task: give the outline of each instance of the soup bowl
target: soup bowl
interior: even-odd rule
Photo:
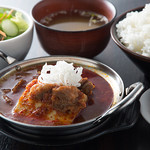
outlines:
[[[32,43],[33,33],[33,28],[34,24],[32,19],[29,14],[28,15],[25,11],[18,9],[20,8],[16,8],[11,6],[5,6],[1,5],[0,8],[12,10],[10,9],[13,9],[15,13],[17,11],[22,13],[22,17],[24,20],[28,25],[28,27],[26,31],[20,34],[19,35],[12,38],[6,40],[0,41],[0,48],[3,52],[12,57],[16,58],[18,60],[23,60],[27,54],[29,50]],[[0,69],[5,68],[3,67],[8,65],[0,58],[0,64],[1,62]]]
[[[95,115],[90,118],[79,121],[79,122],[67,125],[59,125],[55,126],[49,125],[48,126],[42,125],[38,125],[30,123],[26,123],[19,121],[15,120],[8,116],[7,115],[8,112],[12,113],[12,109],[16,106],[5,106],[9,104],[3,104],[3,107],[2,104],[2,99],[0,103],[1,103],[0,118],[4,120],[10,124],[11,128],[12,129],[21,131],[21,132],[39,135],[69,135],[82,132],[92,128],[96,126],[102,126],[110,117],[111,119],[111,114],[113,114],[118,111],[122,111],[121,110],[129,105],[137,98],[144,88],[142,83],[136,83],[130,87],[128,89],[127,97],[123,98],[124,94],[124,85],[122,80],[118,74],[113,70],[109,67],[104,64],[100,63],[100,62],[89,59],[79,57],[65,56],[54,56],[52,57],[45,57],[28,60],[13,64],[2,70],[1,69],[0,76],[2,78],[8,76],[12,77],[11,76],[12,72],[18,75],[21,70],[23,71],[25,75],[29,74],[29,71],[28,73],[24,72],[24,69],[29,68],[33,68],[33,66],[37,66],[42,65],[46,62],[49,64],[54,64],[58,61],[65,60],[63,61],[74,63],[74,65],[81,66],[96,73],[104,79],[110,86],[113,92],[113,99],[111,103],[109,102],[109,98],[105,99],[106,100],[101,103],[105,106],[104,108],[100,107],[101,113]],[[92,114],[94,114],[95,110],[96,109],[92,110]],[[3,89],[2,85],[1,84],[1,89]],[[80,112],[82,116],[82,114],[84,112]],[[11,80],[12,82],[13,77]],[[103,99],[103,97],[100,98]]]
[[[53,0],[49,1],[41,1],[34,6],[32,10],[32,16],[35,23],[35,25],[38,37],[41,44],[46,52],[52,55],[70,55],[86,57],[93,57],[97,55],[104,50],[108,43],[110,38],[110,27],[116,16],[116,10],[114,6],[110,2],[101,0],[93,0],[95,1],[87,0],[64,0],[66,1],[58,0]],[[59,12],[65,11],[70,13],[71,12],[75,10],[84,11],[89,11],[97,13],[103,15],[108,19],[108,23],[105,24],[97,28],[73,31],[65,31],[61,30],[61,28],[54,29],[43,24],[41,22],[42,19],[47,16]]]
[[[128,11],[124,13],[117,18],[113,24],[111,28],[111,36],[116,45],[122,50],[135,65],[145,74],[148,79],[150,79],[150,57],[142,55],[142,54],[136,52],[131,50],[124,45],[120,40],[117,34],[117,30],[116,25],[125,18],[126,18],[127,13],[134,12],[138,12],[143,10],[144,6],[140,7],[139,7]]]

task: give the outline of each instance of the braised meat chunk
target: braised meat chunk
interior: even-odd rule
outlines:
[[[13,93],[17,93],[20,89],[21,87],[25,86],[26,81],[22,79],[15,85],[16,86],[12,89]]]
[[[61,86],[58,88],[54,88],[52,94],[53,92],[52,101],[52,105],[55,110],[58,111],[65,113],[72,113],[77,114],[81,111],[80,110],[86,107],[87,97],[87,96],[76,87],[72,86]]]
[[[36,101],[46,102],[50,102],[51,100],[52,93],[52,89],[55,87],[57,87],[57,85],[53,84],[36,84],[32,86],[30,90],[29,97],[29,99]]]
[[[6,95],[4,95],[3,98],[5,99],[6,103],[8,103],[11,107],[13,104],[13,100]]]
[[[85,93],[91,94],[91,91],[94,87],[87,81],[84,82],[81,87],[81,90],[78,88],[74,86],[65,86],[63,85],[39,83],[37,79],[32,80],[28,85],[27,83],[26,89],[20,98],[18,103],[14,110],[14,113],[23,117],[34,118],[42,120],[46,120],[50,121],[54,123],[54,125],[60,125],[71,124],[78,115],[82,109],[86,108],[86,102],[87,104],[88,97]],[[81,91],[83,90],[84,92]]]
[[[81,86],[78,88],[80,88],[82,92],[89,96],[90,95],[92,94],[92,91],[95,87],[92,82],[89,81],[88,78],[82,78],[81,82],[80,80]]]

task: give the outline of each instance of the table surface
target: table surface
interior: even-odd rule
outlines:
[[[109,149],[114,150],[120,149],[124,150],[129,149],[147,150],[150,149],[150,141],[149,143],[150,135],[150,126],[142,117],[139,113],[139,117],[136,123],[132,128],[125,130],[106,134],[90,141],[78,144],[66,146],[57,147],[53,146],[52,147],[42,146],[33,145],[20,142],[12,139],[1,133],[0,134],[0,150],[22,150],[26,149],[31,150],[35,149],[40,150],[57,149],[55,150],[64,149],[92,149],[97,150],[101,149],[105,150]],[[148,83],[144,75],[127,57],[115,44],[111,39],[109,43],[103,52],[92,59],[94,59],[104,63],[112,68],[120,75],[123,80],[126,87],[138,81],[145,83]],[[116,6],[117,12],[117,16],[128,10],[141,6],[144,6],[145,4],[150,2],[150,0],[109,0]],[[34,4],[40,0],[24,0],[26,1],[20,0],[0,0],[1,5],[7,5],[19,7],[29,13]],[[34,30],[34,36],[32,45],[28,54],[25,59],[27,59],[44,56],[49,56],[43,49],[39,43],[36,33]]]

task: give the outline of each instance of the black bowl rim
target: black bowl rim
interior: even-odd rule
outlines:
[[[112,24],[114,21],[117,15],[117,11],[115,5],[112,3],[106,0],[102,0],[105,2],[109,4],[110,6],[111,4],[110,8],[111,7],[115,10],[114,14],[115,13],[113,18],[107,23],[99,27],[92,29],[77,31],[66,31],[53,29],[42,24],[35,19],[33,15],[33,10],[38,4],[43,3],[45,2],[43,1],[41,1],[35,4],[30,13],[31,13],[31,16],[33,20],[35,23],[36,24],[46,29],[48,29],[52,31],[60,32],[67,33],[79,33],[88,32],[100,29]]]
[[[125,18],[127,13],[134,11],[140,11],[146,6],[140,6],[142,7],[138,7],[127,11],[122,14],[118,17],[116,19],[112,25],[110,31],[111,36],[113,40],[116,44],[118,46],[126,53],[130,54],[134,57],[135,57],[140,60],[148,62],[150,62],[150,57],[139,54],[130,50],[123,45],[118,38],[116,32],[116,24],[120,21]]]

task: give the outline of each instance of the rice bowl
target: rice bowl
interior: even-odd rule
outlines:
[[[127,13],[134,12],[141,12],[144,8],[146,6],[140,6],[142,7],[134,8],[125,12],[116,18],[115,22],[112,24],[110,32],[111,34],[112,39],[117,46],[123,51],[121,52],[124,52],[131,61],[144,73],[149,80],[150,76],[150,69],[149,71],[150,65],[150,57],[148,56],[143,55],[139,52],[129,49],[122,41],[121,43],[121,38],[118,36],[117,29],[116,25],[120,22],[126,18]]]
[[[116,29],[117,35],[119,39],[124,45],[126,47],[130,50],[139,54],[143,54],[141,55],[150,57],[150,21],[149,16],[150,18],[150,4],[146,4],[142,11],[132,11],[126,14],[126,16],[123,20],[119,21],[116,25]]]

